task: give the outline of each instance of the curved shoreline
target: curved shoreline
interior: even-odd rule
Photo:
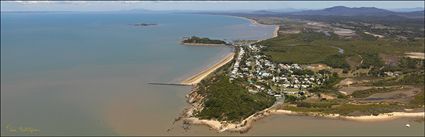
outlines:
[[[194,85],[198,83],[203,79],[209,75],[209,74],[213,72],[217,69],[231,61],[233,58],[235,53],[232,52],[226,55],[226,56],[210,67],[206,68],[208,69],[203,70],[200,72],[180,82],[182,83],[179,84],[188,85]]]
[[[295,112],[287,110],[273,110],[268,108],[262,111],[256,113],[250,116],[239,123],[228,123],[220,121],[214,120],[210,120],[200,119],[193,117],[185,118],[184,120],[192,124],[205,125],[219,132],[229,131],[230,132],[237,132],[244,133],[248,131],[252,128],[253,122],[261,119],[271,115],[276,115],[299,116],[311,116],[323,118],[327,118],[341,120],[345,120],[363,122],[368,122],[385,121],[392,120],[400,118],[420,118],[425,119],[425,112],[396,112],[386,113],[380,114],[376,116],[371,115],[357,116],[342,116],[338,114],[324,114],[312,112]]]
[[[181,44],[183,45],[194,46],[225,46],[225,44],[212,44],[198,43],[186,43],[182,42]]]
[[[259,23],[257,23],[259,22],[255,20],[250,18],[245,17],[233,16],[231,17],[234,17],[249,21],[251,24],[258,26],[275,26],[275,28],[272,34],[272,37],[270,38],[273,38],[277,37],[279,32],[280,26],[281,25],[267,25]],[[265,38],[268,39],[269,39],[269,38]],[[265,40],[264,38],[263,40]]]
[[[294,115],[301,115],[314,116],[326,118],[338,119],[356,121],[368,122],[383,121],[391,120],[401,118],[417,118],[422,117],[420,118],[425,118],[425,112],[398,112],[382,113],[378,115],[374,116],[375,115],[371,115],[351,116],[345,116],[338,114],[325,114],[314,112],[297,112],[286,110],[276,110],[271,113],[275,114]]]

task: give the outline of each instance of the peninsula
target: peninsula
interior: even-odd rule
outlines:
[[[276,37],[256,42],[236,42],[232,45],[235,49],[233,60],[219,68],[195,85],[191,93],[187,95],[190,106],[186,108],[181,118],[188,124],[205,124],[220,132],[225,131],[245,132],[249,130],[253,121],[272,114],[323,116],[329,118],[366,121],[383,120],[405,117],[424,119],[424,63],[423,52],[425,48],[423,31],[406,30],[406,28],[414,27],[418,30],[423,30],[423,22],[415,22],[415,18],[411,20],[411,24],[389,23],[385,26],[373,20],[367,23],[360,19],[352,18],[346,21],[339,16],[326,16],[327,20],[319,18],[292,15],[287,18],[270,17],[266,15],[258,16],[240,14],[240,16],[263,22],[271,21],[280,26]],[[383,26],[377,29],[372,26]],[[383,20],[387,18],[376,16]]]

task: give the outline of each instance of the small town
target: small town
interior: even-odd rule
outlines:
[[[261,50],[265,47],[261,45],[246,44],[235,45],[237,53],[236,57],[235,62],[231,68],[230,75],[230,81],[241,79],[241,81],[245,81],[248,82],[246,87],[250,93],[264,92],[279,99],[285,95],[289,96],[302,97],[306,97],[313,96],[306,90],[309,88],[320,85],[327,80],[327,74],[316,73],[310,70],[306,69],[302,67],[298,64],[290,64],[274,63],[269,60],[265,55],[261,55]]]

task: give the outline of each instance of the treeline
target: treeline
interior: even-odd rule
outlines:
[[[205,95],[206,97],[204,104],[204,109],[196,115],[202,119],[215,119],[221,121],[229,121],[233,122],[240,121],[255,113],[271,106],[275,102],[275,98],[266,94],[266,93],[261,92],[253,94],[247,91],[248,90],[236,83],[230,83],[228,78],[225,74],[221,74],[216,76],[206,83],[202,89],[201,94]]]
[[[184,43],[195,43],[210,44],[226,44],[226,42],[221,40],[215,40],[207,38],[204,38],[193,36],[189,38],[182,41]]]
[[[359,55],[361,55],[363,59],[363,63],[359,66],[362,68],[368,68],[372,66],[375,67],[379,68],[380,67],[384,65],[384,63],[379,56],[378,53],[362,53]]]
[[[337,91],[336,87],[333,87],[340,82],[343,78],[337,77],[339,76],[335,73],[331,74],[333,75],[330,75],[328,79],[321,85],[313,88],[309,90],[309,92],[318,93],[332,92],[336,92]],[[318,73],[329,74],[329,72],[323,72],[321,71]]]
[[[351,67],[350,66],[346,61],[346,55],[340,54],[337,54],[333,55],[326,57],[324,61],[321,62],[331,67],[336,68],[341,68],[345,70],[347,70]]]

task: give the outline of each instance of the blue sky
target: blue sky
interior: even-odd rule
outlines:
[[[230,10],[274,10],[297,9],[318,9],[336,6],[361,7],[375,7],[387,9],[394,9],[424,7],[424,1],[88,1],[44,1],[19,1],[15,2],[9,1],[5,2],[1,1],[1,11],[106,11],[127,10],[136,9],[159,10],[223,10],[221,11]]]

